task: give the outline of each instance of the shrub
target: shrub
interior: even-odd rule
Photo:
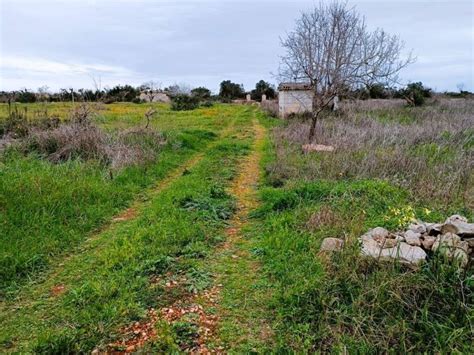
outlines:
[[[107,91],[106,96],[106,101],[111,102],[119,101],[122,102],[130,102],[134,99],[140,94],[139,90],[129,85],[123,85],[125,86],[118,85]]]
[[[55,127],[51,126],[41,128],[37,126],[31,128],[28,135],[20,145],[21,150],[26,153],[35,152],[54,163],[59,163],[78,158],[85,160],[94,159],[116,170],[132,165],[143,164],[153,159],[166,143],[166,139],[162,133],[148,129],[129,129],[117,135],[107,134],[91,122],[93,112],[89,105],[79,105],[71,114],[70,122]]]
[[[13,138],[19,138],[24,137],[28,134],[29,130],[29,126],[27,118],[27,114],[26,107],[23,112],[19,110],[16,105],[12,111],[9,104],[9,114],[6,120],[2,121],[0,125],[0,137],[9,134]]]
[[[175,111],[192,110],[198,108],[199,104],[199,98],[197,97],[184,94],[177,94],[179,95],[175,95],[172,99],[171,109]]]
[[[410,106],[422,106],[425,102],[425,98],[428,98],[432,96],[431,88],[425,88],[421,82],[412,83],[407,85],[405,89],[400,90],[400,95],[407,101]]]
[[[212,107],[214,104],[214,102],[210,100],[207,100],[201,103],[202,108],[203,107]]]
[[[30,134],[25,143],[26,151],[35,151],[46,157],[51,161],[57,163],[75,158],[90,159],[96,159],[104,162],[108,162],[107,139],[104,133],[95,126],[90,124],[85,124],[77,122],[66,124],[52,130],[33,130]]]
[[[204,87],[199,87],[191,90],[191,95],[196,97],[200,99],[199,100],[203,101],[204,100],[209,100],[211,96],[211,91],[208,89]]]
[[[32,103],[36,102],[36,95],[32,92],[31,92],[26,89],[19,91],[16,98],[16,101],[22,103]]]
[[[388,90],[384,85],[380,84],[374,84],[368,86],[368,93],[370,98],[375,99],[384,99],[388,98],[389,94]]]

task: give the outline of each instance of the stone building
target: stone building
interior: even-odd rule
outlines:
[[[148,102],[155,102],[170,103],[171,101],[170,97],[165,93],[160,91],[144,91],[140,93],[139,98],[141,101]]]
[[[284,118],[288,117],[288,115],[295,113],[303,113],[312,111],[312,106],[313,92],[309,84],[303,83],[281,83],[278,88],[279,117]]]

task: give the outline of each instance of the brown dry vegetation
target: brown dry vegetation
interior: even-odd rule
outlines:
[[[268,168],[276,183],[289,179],[315,180],[320,179],[374,178],[387,180],[410,190],[415,197],[423,199],[436,199],[446,202],[458,199],[467,207],[474,207],[473,181],[474,109],[474,100],[441,99],[436,99],[428,106],[417,108],[406,108],[402,100],[374,100],[351,102],[345,102],[340,117],[325,117],[317,127],[316,143],[336,146],[334,153],[305,156],[295,154],[306,141],[309,129],[309,124],[296,119],[289,122],[287,126],[275,130],[274,137],[277,160]]]

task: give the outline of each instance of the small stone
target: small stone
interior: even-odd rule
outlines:
[[[466,223],[468,222],[467,218],[464,217],[459,215],[453,215],[449,217],[448,217],[445,222],[447,224],[451,223],[462,222]]]
[[[364,235],[359,239],[362,241],[362,245],[361,254],[365,256],[369,256],[375,258],[379,260],[389,260],[396,259],[402,263],[412,265],[416,265],[425,260],[427,255],[420,247],[411,246],[403,242],[399,242],[396,247],[382,249],[377,242],[368,235]]]
[[[423,248],[427,250],[431,250],[433,245],[436,240],[436,237],[430,236],[425,236],[423,240],[422,239],[422,244]]]
[[[321,252],[328,252],[339,251],[343,248],[344,242],[342,239],[336,238],[325,238],[322,243],[320,249]]]
[[[405,235],[405,240],[407,244],[414,246],[421,246],[421,239],[420,241],[421,234],[410,229],[411,230],[406,231],[404,237]]]
[[[467,265],[469,261],[469,256],[467,252],[461,249],[456,249],[453,254],[453,259],[454,261],[459,263],[460,267],[465,268]]]
[[[413,223],[409,225],[408,229],[414,232],[422,234],[426,232],[426,227],[423,223],[419,222],[415,223]]]
[[[462,221],[450,221],[452,222],[445,223],[442,227],[441,231],[443,232],[441,233],[453,233],[458,235],[464,238],[469,237],[474,237],[474,223],[469,223]]]
[[[451,232],[438,236],[435,242],[432,247],[432,251],[436,251],[441,248],[451,248],[456,246],[461,240],[459,236]]]
[[[379,244],[373,239],[371,235],[365,234],[360,239],[362,243],[361,246],[361,254],[366,256],[370,256],[375,258],[379,257],[381,252],[381,248]]]
[[[419,247],[410,245],[406,243],[402,242],[396,247],[389,249],[383,249],[381,256],[383,258],[393,258],[398,260],[403,263],[414,265],[418,265],[426,259],[427,255],[423,249]]]
[[[438,252],[443,255],[449,259],[459,263],[460,267],[465,267],[469,260],[468,254],[469,250],[469,245],[466,241],[462,241],[460,237],[452,233],[447,233],[437,237],[437,239],[433,245],[432,250]]]
[[[404,236],[399,235],[397,234],[398,235],[393,235],[393,239],[398,240],[396,241],[401,242],[405,241],[405,240]]]
[[[367,234],[368,234],[374,238],[388,238],[390,233],[389,232],[388,230],[382,227],[376,227],[368,232]]]

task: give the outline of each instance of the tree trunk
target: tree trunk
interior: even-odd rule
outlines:
[[[314,138],[316,131],[315,133],[317,122],[319,112],[313,112],[311,125],[309,135],[309,143],[311,143]]]
[[[315,91],[312,101],[312,112],[311,125],[308,139],[310,144],[314,138],[316,132],[316,128],[319,112],[320,114],[320,102],[319,104],[320,99]]]

